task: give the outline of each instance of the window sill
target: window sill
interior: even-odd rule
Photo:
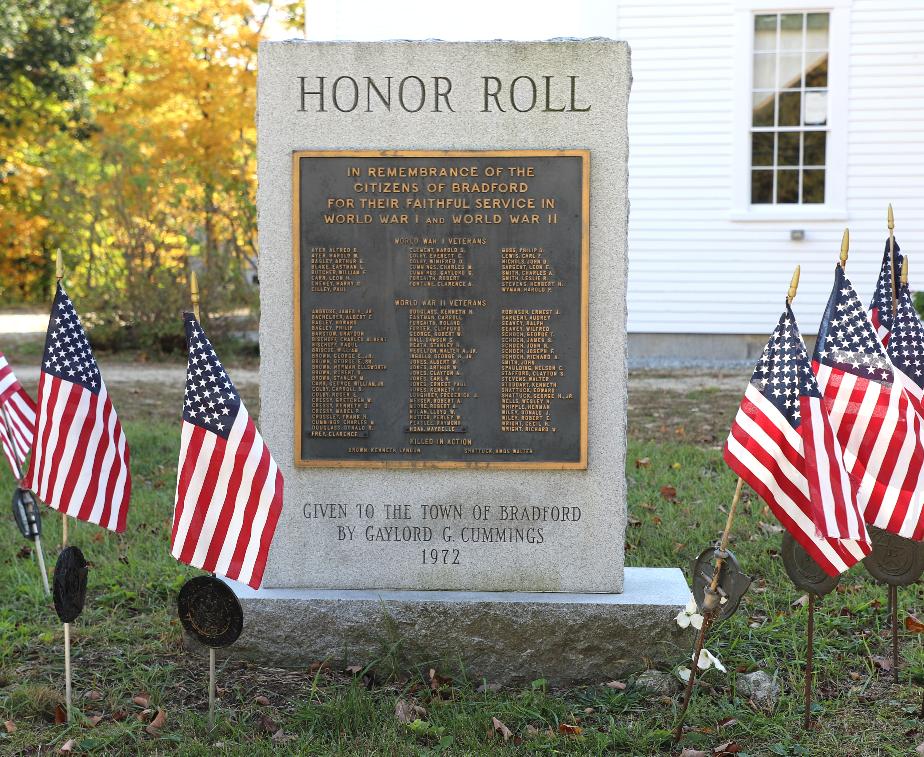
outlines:
[[[842,222],[848,219],[847,209],[827,206],[808,207],[802,206],[781,206],[777,205],[764,208],[735,209],[729,215],[729,220],[735,222],[771,222],[788,223],[805,221],[810,222]]]

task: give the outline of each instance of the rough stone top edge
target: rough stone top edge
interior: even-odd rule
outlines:
[[[386,46],[424,45],[434,47],[457,46],[482,46],[488,44],[497,44],[506,46],[523,45],[541,45],[554,44],[558,45],[579,44],[606,44],[629,49],[628,41],[594,35],[594,37],[559,37],[531,40],[515,40],[502,38],[471,40],[446,40],[431,38],[419,40],[409,39],[367,40],[309,40],[302,38],[293,38],[285,40],[264,40],[259,43],[259,50],[289,46],[353,46],[357,45]]]

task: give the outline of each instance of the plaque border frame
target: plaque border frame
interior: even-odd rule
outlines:
[[[590,224],[590,149],[447,150],[390,149],[386,150],[340,149],[336,150],[293,150],[292,155],[292,191],[291,220],[293,264],[294,393],[295,397],[294,464],[296,468],[436,469],[553,470],[586,470],[588,466],[589,348]],[[301,455],[302,434],[301,359],[301,308],[300,159],[304,157],[353,157],[364,158],[387,157],[579,157],[581,161],[581,334],[580,385],[581,389],[579,461],[513,461],[383,460],[305,459]]]

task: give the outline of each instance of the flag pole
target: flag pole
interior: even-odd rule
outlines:
[[[2,413],[3,421],[7,436],[10,442],[15,471],[15,475],[17,479],[17,485],[21,490],[22,484],[23,474],[17,458],[15,445],[12,428],[9,419],[5,403],[0,403],[0,413]],[[38,565],[42,579],[45,596],[50,596],[50,591],[40,536],[36,526],[33,538],[36,550],[36,556]],[[34,508],[31,512],[34,518],[35,512]],[[26,514],[28,523],[29,517],[29,511]]]
[[[65,669],[65,695],[67,722],[70,723],[72,719],[72,681],[71,670],[70,647],[70,623],[64,622],[64,647]]]
[[[890,260],[891,285],[892,303],[892,311],[893,321],[897,314],[897,297],[896,280],[899,272],[895,270],[895,251],[894,228],[894,216],[891,203],[889,203],[887,213],[887,224],[889,232]]]
[[[57,286],[63,278],[64,274],[63,255],[59,247],[56,254],[56,281],[55,294],[57,291]],[[68,543],[68,517],[66,512],[62,511],[62,546],[66,547]]]
[[[717,590],[722,568],[728,555],[727,548],[731,530],[744,483],[743,478],[739,476],[719,545],[715,552],[715,565],[710,585],[704,590],[704,618],[694,647],[693,662],[686,684],[678,723],[675,729],[673,739],[675,743],[680,740],[686,713],[691,699],[700,656],[703,648],[707,632],[720,606],[721,598]],[[786,299],[789,306],[794,299],[798,289],[801,267],[797,265],[792,276]]]
[[[208,692],[208,725],[210,730],[214,728],[215,720],[216,685],[216,651],[214,647],[209,647],[209,669]],[[191,300],[193,309],[193,313],[197,322],[200,321],[200,293],[198,283],[198,278],[196,272],[192,271],[189,278]]]

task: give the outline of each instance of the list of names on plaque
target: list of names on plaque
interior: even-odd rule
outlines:
[[[305,465],[502,465],[510,467],[584,467],[586,463],[587,236],[588,179],[586,151],[398,153],[330,152],[295,153],[297,235],[296,257],[299,280],[299,463]]]

